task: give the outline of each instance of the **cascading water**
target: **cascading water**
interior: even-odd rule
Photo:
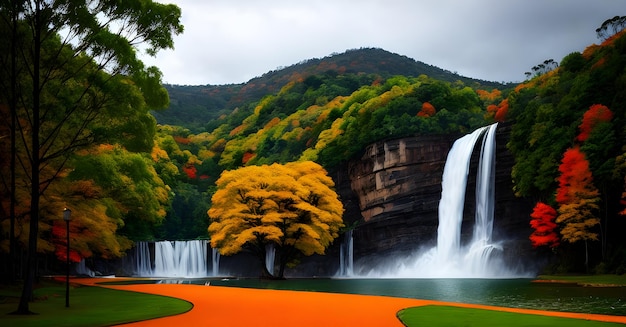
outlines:
[[[344,240],[340,247],[340,267],[338,275],[340,277],[349,277],[353,276],[354,272],[353,257],[353,230],[348,230],[344,235]]]
[[[491,237],[493,225],[495,194],[495,135],[497,123],[478,129],[472,133],[464,136],[454,143],[448,154],[442,179],[442,193],[439,205],[439,224],[437,234],[437,246],[424,252],[416,253],[413,257],[385,264],[383,268],[376,268],[365,275],[373,277],[430,278],[482,278],[507,277],[515,275],[506,269],[500,261],[500,257],[494,255],[494,251],[501,251],[502,247],[492,243]],[[461,246],[461,229],[468,175],[470,170],[470,161],[475,144],[483,134],[487,134],[483,138],[476,185],[476,220],[471,241],[467,246]]]
[[[265,261],[266,267],[269,273],[273,275],[274,274],[275,256],[275,249],[274,244],[267,244],[266,247],[266,256]]]
[[[152,273],[152,263],[151,265],[149,246],[148,242],[143,242],[139,241],[141,242],[136,242],[135,251],[135,258],[134,256],[135,262],[135,275],[142,276],[150,276]]]
[[[162,241],[154,243],[154,264],[151,263],[148,242],[137,242],[135,253],[136,269],[134,275],[148,277],[205,277],[208,275],[207,266],[207,240],[193,240],[191,241]]]
[[[219,268],[220,258],[220,254],[217,248],[212,248],[212,272],[213,276],[219,276]]]
[[[470,167],[470,159],[476,142],[485,130],[485,126],[457,140],[453,145],[448,154],[442,179],[442,194],[439,205],[439,222],[437,238],[437,259],[442,264],[457,261],[460,248],[460,239],[467,180]]]
[[[76,274],[79,275],[83,275],[91,277],[95,277],[95,272],[93,271],[89,268],[86,265],[85,259],[83,258],[80,262],[76,263],[75,268]]]

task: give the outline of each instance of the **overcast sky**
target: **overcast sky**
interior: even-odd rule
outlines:
[[[191,85],[243,83],[266,72],[295,64],[307,59],[320,58],[349,49],[368,47],[380,48],[469,77],[493,81],[517,82],[525,79],[525,72],[548,58],[559,62],[566,55],[574,51],[583,51],[586,46],[599,42],[594,31],[608,18],[626,15],[626,1],[620,0],[314,0],[158,0],[160,2],[177,4],[181,9],[185,32],[175,38],[175,50],[160,51],[156,58],[144,57],[145,63],[159,67],[164,74],[163,83]]]

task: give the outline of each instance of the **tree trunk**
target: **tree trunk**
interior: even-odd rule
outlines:
[[[26,275],[19,303],[18,308],[15,314],[32,314],[29,308],[29,302],[32,298],[35,275],[38,235],[39,210],[40,188],[39,190],[40,148],[39,138],[40,120],[40,65],[41,43],[41,31],[42,29],[40,3],[39,1],[35,1],[36,6],[34,19],[33,50],[33,69],[32,73],[33,85],[32,131],[30,131],[32,139],[30,153],[31,175],[30,181],[31,185],[30,225],[26,271]]]
[[[589,262],[588,247],[588,243],[586,239],[585,241],[585,265],[586,273],[589,273]]]
[[[11,142],[10,175],[10,192],[11,196],[10,201],[10,211],[9,216],[10,222],[9,243],[9,280],[12,284],[16,279],[16,251],[15,228],[16,184],[16,179],[15,175],[16,169],[16,157],[17,153],[16,146],[17,105],[17,50],[18,2],[14,0],[12,3],[12,13],[11,21],[12,25],[11,50],[11,71],[10,82],[11,80],[10,101],[11,129],[10,134]]]

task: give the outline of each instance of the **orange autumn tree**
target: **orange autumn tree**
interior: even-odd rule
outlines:
[[[561,232],[563,240],[572,243],[583,241],[585,242],[586,254],[585,264],[588,265],[588,260],[587,241],[593,241],[598,240],[598,234],[592,230],[601,222],[597,216],[597,212],[599,208],[599,192],[593,183],[593,177],[589,168],[589,164],[584,155],[577,146],[567,150],[564,155],[559,170],[560,174],[559,181],[559,185],[556,195],[556,200],[559,205],[556,222],[563,225]]]
[[[548,246],[552,248],[559,245],[559,237],[556,231],[557,225],[554,221],[557,215],[556,210],[549,205],[542,202],[538,202],[531,213],[531,218],[530,225],[534,231],[529,237],[533,247]]]
[[[431,104],[428,102],[424,102],[421,109],[417,114],[417,116],[422,117],[430,117],[435,115],[436,111],[435,107]]]
[[[492,115],[495,121],[500,122],[506,121],[505,120],[506,116],[508,112],[509,106],[508,99],[503,99],[498,105],[492,104],[487,106],[487,109],[488,115]]]
[[[208,229],[211,239],[211,247],[219,249],[221,255],[231,255],[244,251],[252,253],[259,258],[264,276],[283,278],[286,265],[296,264],[299,255],[324,254],[326,249],[338,235],[339,229],[344,226],[342,216],[344,209],[334,189],[334,183],[321,166],[310,161],[285,164],[277,164],[258,166],[250,166],[223,172],[217,182],[217,190],[212,198],[212,207],[207,211],[211,222]],[[269,246],[275,248],[279,271],[274,275],[265,265],[266,250]]]

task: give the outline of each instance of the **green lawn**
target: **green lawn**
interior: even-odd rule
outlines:
[[[8,314],[17,309],[20,291],[18,287],[0,287],[0,326],[107,326],[183,313],[191,309],[193,305],[186,301],[168,297],[109,289],[98,287],[78,286],[70,288],[70,308],[65,308],[65,285],[63,284],[46,281],[35,290],[35,301],[30,303],[30,310],[38,314],[25,316],[14,315]]]
[[[622,324],[601,322],[567,318],[505,312],[479,309],[475,309],[446,306],[438,306],[431,305],[427,306],[409,308],[399,312],[398,317],[407,327],[427,326],[431,327],[458,326],[470,327],[474,326],[479,327],[499,327],[503,326],[512,327],[532,326],[535,327],[554,327],[558,326],[579,327],[596,327],[625,326]]]

